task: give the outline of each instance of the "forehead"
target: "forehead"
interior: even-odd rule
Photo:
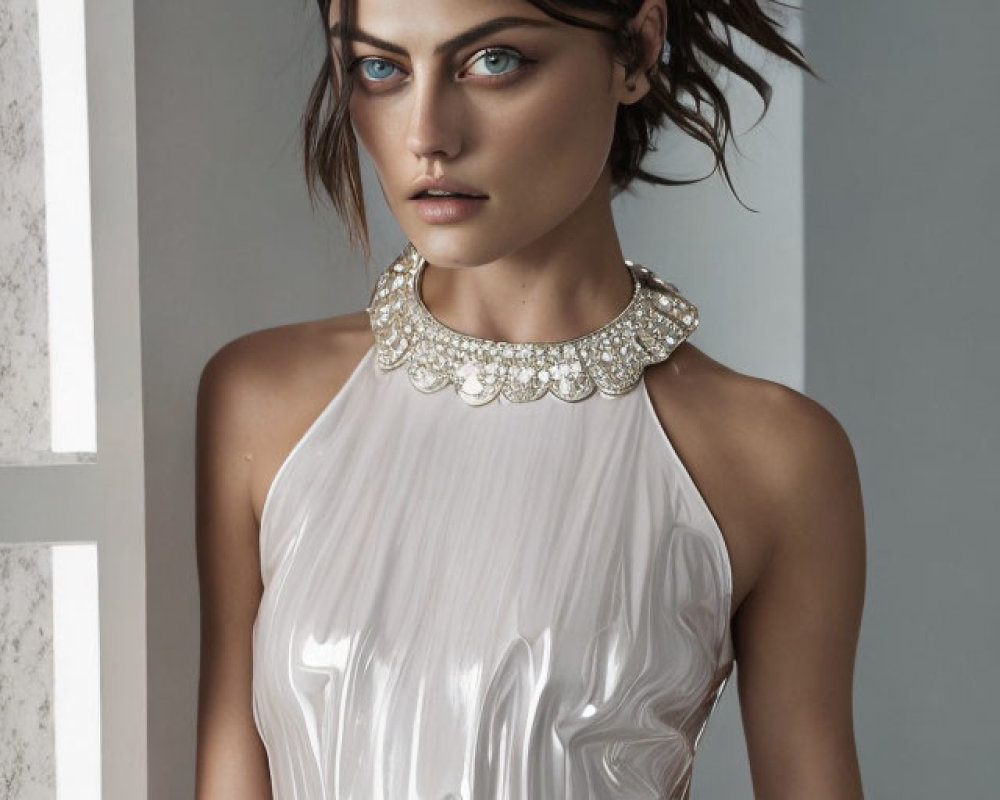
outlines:
[[[455,40],[460,34],[500,18],[517,18],[543,24],[523,26],[523,30],[530,30],[555,32],[572,28],[554,19],[526,0],[353,0],[353,28],[382,40],[396,44],[407,49],[431,51],[435,47]],[[329,25],[333,26],[340,18],[340,1],[331,2]]]
[[[475,22],[498,16],[523,16],[556,21],[526,0],[351,0],[355,23],[360,27],[377,26],[380,33],[394,32],[428,36],[440,38],[471,20]],[[340,0],[331,0],[330,23],[336,21],[340,15]]]

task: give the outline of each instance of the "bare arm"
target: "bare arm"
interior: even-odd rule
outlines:
[[[755,795],[758,800],[859,800],[863,795],[853,727],[853,675],[865,590],[865,535],[861,494],[853,449],[843,429],[828,411],[804,396],[789,390],[780,399],[771,423],[768,450],[761,462],[768,497],[773,497],[773,546],[767,566],[741,607],[734,626],[738,663],[739,693]]]
[[[252,627],[262,592],[259,569],[258,533],[249,494],[251,435],[262,424],[255,410],[252,372],[248,367],[246,340],[235,340],[218,351],[203,369],[198,392],[196,476],[196,537],[201,609],[201,640],[197,738],[196,797],[200,800],[268,800],[272,799],[267,754],[258,735],[252,713]]]

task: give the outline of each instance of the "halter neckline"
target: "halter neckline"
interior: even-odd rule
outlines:
[[[431,393],[451,384],[460,399],[472,406],[484,405],[503,395],[508,401],[521,403],[539,399],[549,393],[569,403],[583,400],[597,389],[609,397],[626,393],[637,385],[646,366],[665,360],[699,325],[698,309],[671,283],[661,279],[643,265],[625,260],[633,280],[633,294],[627,307],[607,324],[575,338],[551,342],[504,342],[460,333],[437,320],[425,305],[419,291],[419,280],[427,262],[410,242],[378,278],[367,307],[376,343],[376,363],[385,372],[405,365],[411,384],[422,392]]]

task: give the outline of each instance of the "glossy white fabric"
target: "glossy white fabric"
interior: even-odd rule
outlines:
[[[499,400],[478,408],[462,402],[451,387],[428,395],[413,388],[403,369],[381,372],[372,347],[281,465],[264,504],[260,537],[263,596],[254,626],[253,713],[269,758],[274,800],[596,800],[687,797],[698,739],[731,674],[734,659],[730,632],[731,568],[723,536],[654,413],[644,381],[624,396],[594,395],[573,404],[549,395],[526,404]]]

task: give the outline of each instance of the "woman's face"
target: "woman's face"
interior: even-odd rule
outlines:
[[[611,146],[617,107],[623,98],[623,67],[613,63],[611,37],[601,32],[560,23],[523,0],[356,0],[356,29],[382,40],[382,44],[351,40],[347,57],[356,81],[349,105],[355,132],[372,159],[386,200],[405,234],[433,264],[448,265],[488,263],[548,236],[571,235],[593,203],[610,204],[610,182],[606,162]],[[433,217],[446,209],[447,202],[412,200],[419,178],[427,176],[453,178],[487,198],[470,202],[463,219]],[[435,52],[438,46],[485,23],[508,17],[527,20]],[[574,14],[608,24],[609,18],[572,10]]]

